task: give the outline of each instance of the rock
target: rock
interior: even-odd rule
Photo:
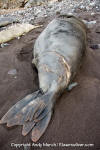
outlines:
[[[1,45],[1,49],[2,48],[11,44],[6,43],[2,43]]]
[[[16,18],[8,17],[0,17],[0,27],[6,26],[6,25],[14,23],[18,23],[19,22]]]
[[[81,5],[80,8],[83,9],[86,7],[83,5]]]
[[[8,9],[8,3],[4,3],[6,4],[3,4],[2,8],[4,9]]]
[[[34,25],[34,19],[32,19],[28,22],[33,25]]]
[[[33,6],[38,5],[39,5],[43,4],[46,0],[30,0],[26,3],[25,8],[28,8]]]
[[[89,47],[95,50],[96,49],[100,49],[100,44],[94,44]]]
[[[90,3],[90,6],[94,7],[95,6],[95,2],[91,2],[93,3]]]
[[[43,4],[47,4],[49,1],[54,2],[52,1],[57,1],[59,0],[30,0],[26,3],[25,8],[29,8],[35,6],[39,6]],[[60,0],[60,1],[61,1],[62,0]]]
[[[89,11],[90,9],[90,7],[88,6],[86,6],[86,10]]]
[[[8,74],[11,75],[16,75],[17,74],[17,70],[16,69],[12,69],[8,71]]]
[[[76,82],[74,82],[72,83],[68,86],[67,90],[70,91],[79,84]]]
[[[96,14],[94,13],[93,11],[91,14],[92,16]]]
[[[96,20],[92,20],[94,21],[90,21],[87,23],[88,27],[88,28],[92,28],[96,23]]]
[[[16,8],[23,7],[25,3],[25,0],[0,0],[0,8],[5,9],[12,8]]]

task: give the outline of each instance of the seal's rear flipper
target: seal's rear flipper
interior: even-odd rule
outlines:
[[[46,107],[40,114],[40,116],[38,112],[40,111],[38,111],[36,112],[32,121],[25,122],[23,126],[22,133],[23,136],[25,136],[30,132],[33,127],[35,128],[33,129],[32,134],[36,139],[36,134],[34,135],[33,133],[34,130],[35,133],[36,131],[35,130],[39,129],[38,130],[40,134],[37,136],[37,139],[39,139],[42,135],[46,129],[50,120],[51,116],[50,118],[49,112],[51,115],[51,111],[52,111],[50,106]]]
[[[46,118],[44,118],[38,122],[34,128],[33,127],[32,133],[32,137],[31,138],[33,142],[37,142],[43,134],[48,126],[49,123],[51,119],[52,111],[51,111],[44,117]]]
[[[53,105],[53,93],[49,92],[49,93],[42,94],[42,93],[38,91],[34,93],[27,96],[15,104],[3,117],[0,122],[1,124],[6,123],[7,123],[7,126],[10,127],[16,125],[23,125],[22,135],[27,135],[31,130],[33,127],[32,135],[32,139],[33,141],[37,141],[42,135],[46,129],[51,118],[51,114]]]

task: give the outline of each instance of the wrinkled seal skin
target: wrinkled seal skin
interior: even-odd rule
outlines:
[[[33,62],[35,65],[38,71],[39,81],[40,90],[37,91],[27,96],[21,100],[16,104],[5,114],[1,120],[1,123],[7,123],[7,126],[10,127],[16,125],[23,125],[22,133],[25,137],[32,129],[32,135],[31,139],[35,142],[39,140],[39,139],[45,131],[50,121],[54,104],[58,97],[70,83],[74,77],[78,70],[81,63],[81,59],[83,55],[86,48],[86,28],[85,26],[80,20],[73,16],[64,15],[60,15],[60,16],[51,21],[44,31],[42,32],[38,38],[35,43],[34,50],[34,57]]]

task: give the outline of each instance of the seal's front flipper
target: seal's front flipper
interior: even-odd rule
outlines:
[[[43,134],[48,126],[49,123],[51,119],[52,111],[50,111],[43,119],[39,121],[33,129],[32,132],[32,137],[31,138],[33,142],[37,142]]]
[[[0,121],[1,124],[7,123],[7,126],[10,127],[16,125],[21,125],[26,121],[32,116],[33,113],[34,115],[35,110],[34,110],[36,105],[38,104],[35,102],[34,103],[34,99],[35,99],[41,95],[40,91],[37,91],[33,93],[28,95],[24,98],[18,102],[4,115]],[[34,104],[34,108],[33,106]]]

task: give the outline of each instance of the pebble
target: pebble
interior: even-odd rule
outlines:
[[[100,49],[100,44],[94,44],[89,47],[95,50],[96,49]]]
[[[92,28],[96,23],[96,20],[92,20],[94,21],[90,21],[87,23],[88,27],[88,28]]]
[[[11,75],[16,75],[17,74],[17,70],[16,69],[12,69],[8,71],[8,74]]]
[[[2,43],[1,45],[1,49],[2,48],[11,44],[6,43]]]
[[[81,4],[80,8],[83,9],[86,7],[82,5]]]
[[[86,10],[89,11],[90,9],[90,7],[88,6],[86,6]]]
[[[89,4],[91,5],[89,6],[93,6],[91,7],[95,6],[95,2],[93,2]]]
[[[72,83],[68,86],[67,90],[70,91],[79,84],[76,82],[74,82]]]
[[[93,13],[92,11],[91,15],[95,15],[94,11]]]
[[[94,28],[92,27],[96,24],[96,20],[90,21],[89,22],[86,20],[82,20],[87,26],[89,28]]]
[[[21,37],[17,37],[18,41],[20,38]]]

